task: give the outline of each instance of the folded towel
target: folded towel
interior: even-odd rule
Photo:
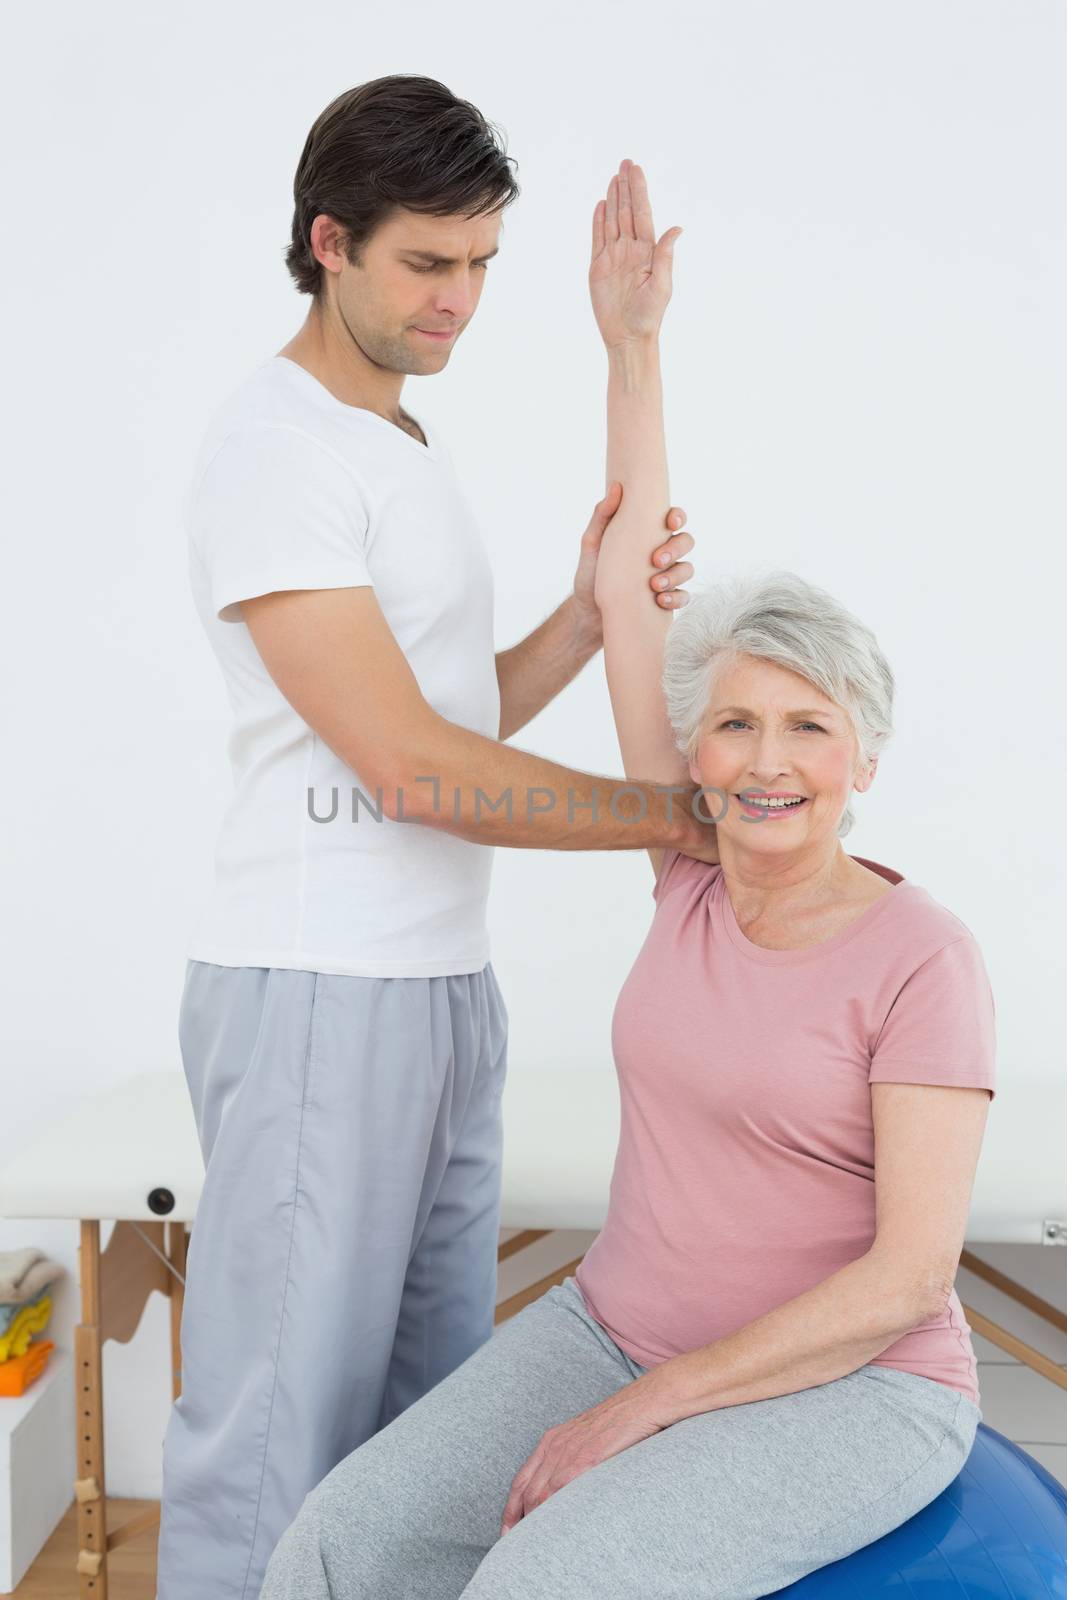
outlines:
[[[0,1337],[8,1333],[12,1324],[17,1317],[24,1312],[27,1306],[35,1303],[44,1291],[40,1291],[29,1302],[12,1305],[0,1305]]]
[[[47,1365],[50,1354],[55,1347],[51,1340],[41,1340],[30,1343],[24,1354],[0,1363],[0,1397],[18,1397],[41,1375]]]
[[[52,1300],[46,1293],[37,1302],[23,1308],[13,1321],[9,1329],[0,1339],[0,1366],[13,1356],[21,1356],[25,1351],[33,1334],[44,1328],[51,1314]]]
[[[24,1304],[35,1298],[50,1284],[64,1273],[62,1265],[47,1258],[42,1250],[32,1247],[0,1252],[0,1306]]]

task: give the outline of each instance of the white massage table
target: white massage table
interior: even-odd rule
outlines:
[[[180,1324],[187,1242],[186,1227],[195,1217],[204,1169],[184,1075],[177,1070],[139,1075],[88,1099],[65,1121],[48,1129],[0,1173],[0,1215],[9,1218],[70,1218],[80,1221],[81,1322],[75,1329],[75,1367],[78,1390],[76,1495],[80,1549],[77,1561],[81,1600],[107,1600],[107,1552],[157,1522],[155,1506],[108,1533],[106,1525],[101,1350],[105,1340],[130,1341],[152,1289],[169,1295],[173,1396],[181,1392]],[[598,1230],[603,1225],[619,1127],[618,1093],[613,1065],[523,1069],[511,1060],[503,1098],[505,1138],[501,1228],[521,1230],[499,1247],[502,1260],[556,1229]],[[1000,1085],[988,1121],[968,1222],[967,1241],[1067,1245],[1067,1086],[1017,1078]],[[1067,1388],[1067,1371],[965,1304],[971,1329],[1062,1388]],[[1065,1332],[1067,1316],[964,1249],[960,1264]],[[505,1320],[576,1269],[579,1257],[497,1306],[496,1323]],[[100,1221],[116,1220],[106,1251],[100,1253]]]

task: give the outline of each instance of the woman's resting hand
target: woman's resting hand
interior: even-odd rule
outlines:
[[[592,1408],[547,1431],[514,1478],[503,1515],[501,1534],[581,1473],[670,1425],[662,1401],[656,1402],[661,1388],[652,1373],[646,1373]]]

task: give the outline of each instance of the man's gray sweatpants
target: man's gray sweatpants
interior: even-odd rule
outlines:
[[[475,974],[376,978],[189,961],[179,1016],[179,1042],[205,1164],[205,1181],[190,1241],[182,1325],[182,1394],[172,1407],[164,1443],[157,1600],[258,1600],[267,1560],[307,1495],[333,1468],[463,1363],[493,1333],[500,1215],[501,1099],[506,1073],[507,1012],[490,963]]]
[[[836,1380],[790,1393],[694,1414],[590,1466],[499,1534],[513,1478],[547,1432],[622,1390],[649,1370],[632,1361],[587,1311],[574,1278],[568,1277],[508,1320],[452,1374],[339,1465],[309,1495],[269,1561],[261,1600],[615,1600],[749,1600],[771,1594],[889,1533],[936,1498],[959,1475],[973,1444],[981,1412],[967,1397],[929,1378],[870,1363]]]

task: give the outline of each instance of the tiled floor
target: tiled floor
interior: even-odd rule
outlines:
[[[980,1401],[984,1422],[1020,1445],[1067,1486],[1067,1389],[1060,1389],[977,1334],[971,1335],[979,1365]],[[1061,1246],[984,1244],[968,1240],[968,1250],[1067,1314],[1067,1248]],[[955,1284],[961,1300],[1032,1346],[1067,1371],[1067,1336],[998,1290],[961,1267]],[[584,1253],[595,1235],[589,1232],[557,1231],[500,1264],[499,1299],[504,1299]]]

